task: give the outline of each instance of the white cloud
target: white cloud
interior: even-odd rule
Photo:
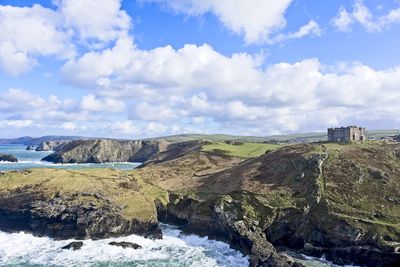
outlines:
[[[168,128],[169,127],[162,123],[150,122],[143,128],[143,132],[149,135],[161,135],[165,133],[168,129]]]
[[[314,20],[310,20],[309,22],[298,29],[298,31],[290,33],[284,34],[279,34],[271,39],[269,42],[272,43],[278,43],[286,41],[291,40],[302,38],[309,35],[318,36],[322,35],[322,30],[318,24]]]
[[[185,116],[185,111],[178,109],[173,109],[167,105],[163,104],[150,104],[147,102],[142,102],[135,106],[134,109],[133,118],[148,121],[169,121],[180,117]]]
[[[347,32],[351,30],[351,26],[356,23],[360,24],[363,27],[370,32],[380,32],[388,29],[394,24],[400,24],[400,8],[395,9],[391,10],[386,14],[381,16],[374,16],[370,9],[364,5],[363,0],[355,0],[352,12],[348,12],[345,8],[341,7],[337,16],[332,19],[332,24],[340,31]]]
[[[135,136],[140,134],[141,132],[141,130],[135,126],[133,122],[131,121],[121,121],[113,123],[109,128],[117,134],[125,135],[126,136]]]
[[[193,45],[186,45],[180,49],[176,50],[169,46],[156,48],[148,51],[137,49],[130,39],[124,38],[118,41],[114,47],[100,52],[91,52],[87,53],[77,60],[70,60],[62,67],[62,74],[65,80],[79,87],[97,89],[105,93],[110,90],[117,91],[120,96],[122,92],[132,95],[147,94],[152,90],[154,95],[159,90],[174,92],[205,88],[215,90],[216,94],[227,97],[239,92],[248,93],[248,86],[256,87],[260,85],[256,83],[261,77],[258,68],[262,62],[260,58],[243,53],[239,54],[234,54],[230,57],[225,57],[214,50],[208,45],[197,46]]]
[[[269,1],[261,0],[232,0],[228,1],[214,0],[141,0],[144,2],[157,2],[162,4],[176,12],[183,13],[192,16],[199,16],[208,13],[214,14],[223,25],[230,31],[235,34],[243,36],[246,43],[262,43],[268,41],[271,34],[285,26],[286,22],[284,15],[292,0]]]
[[[353,20],[352,15],[347,12],[343,7],[341,7],[338,14],[337,15],[332,21],[333,25],[340,31],[345,32],[347,32],[351,30],[351,27],[350,27],[353,22]]]
[[[66,63],[62,71],[71,83],[91,89],[98,94],[133,100],[135,104],[129,119],[153,122],[166,122],[175,121],[187,126],[191,123],[196,124],[200,121],[215,123],[226,129],[227,122],[242,128],[268,129],[268,132],[321,129],[326,127],[328,123],[345,122],[352,119],[363,120],[384,116],[392,121],[396,120],[395,112],[400,111],[395,108],[390,109],[382,107],[394,105],[393,99],[399,99],[396,84],[400,84],[400,72],[398,68],[378,71],[358,63],[348,65],[326,66],[320,63],[318,59],[308,59],[292,63],[279,63],[263,67],[263,57],[243,53],[224,56],[208,45],[197,46],[187,45],[180,49],[174,49],[168,46],[146,51],[137,48],[130,39],[119,39],[114,47],[102,51],[87,53],[80,58]],[[371,109],[378,112],[371,116]]]
[[[101,48],[121,37],[128,36],[132,21],[125,11],[121,10],[121,0],[83,0],[79,1],[67,0],[56,0],[57,9],[55,10],[36,4],[31,7],[0,6],[0,67],[9,74],[15,76],[28,71],[38,64],[37,59],[44,56],[54,56],[63,60],[72,58],[78,53],[80,45],[86,48]]]
[[[109,98],[99,98],[92,94],[88,95],[87,95],[82,98],[80,106],[82,110],[100,112],[112,112],[110,113],[118,112],[122,112],[124,111],[126,107],[124,102],[120,100]]]
[[[0,119],[0,127],[4,127],[19,128],[23,128],[31,126],[34,122],[31,120],[5,120],[1,121]]]
[[[82,41],[91,43],[93,45],[101,45],[102,42],[107,42],[115,40],[123,36],[126,36],[131,26],[131,20],[127,13],[121,9],[121,0],[81,0],[77,1],[73,0],[57,0],[58,11],[63,20],[65,28],[74,30],[77,34],[78,38]]]
[[[74,46],[69,41],[69,36],[68,32],[62,31],[60,21],[56,12],[38,5],[34,5],[31,7],[0,6],[0,66],[8,73],[12,75],[18,75],[28,70],[36,65],[36,57],[55,55],[64,58],[69,58],[75,54]]]
[[[61,125],[61,126],[63,129],[72,131],[76,129],[76,124],[71,122],[66,122]]]

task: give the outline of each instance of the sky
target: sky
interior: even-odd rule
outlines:
[[[0,137],[56,135],[73,135],[98,137],[137,138],[190,133],[249,135],[261,136],[304,132],[325,131],[327,127],[358,125],[373,129],[398,129],[400,120],[400,0],[343,0],[327,1],[305,0],[23,0],[0,0]]]

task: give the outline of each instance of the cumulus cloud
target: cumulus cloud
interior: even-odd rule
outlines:
[[[72,131],[76,129],[76,124],[71,122],[66,122],[61,125],[61,126],[63,129]]]
[[[46,129],[52,127],[73,132],[110,133],[117,136],[157,135],[198,131],[202,132],[209,126],[216,131],[263,135],[274,133],[318,130],[341,123],[384,119],[391,122],[398,122],[400,93],[398,89],[400,82],[400,67],[379,70],[357,63],[327,66],[315,58],[266,65],[263,54],[236,53],[224,56],[208,44],[198,45],[187,44],[177,49],[169,45],[148,50],[138,49],[129,33],[131,20],[121,8],[121,0],[104,1],[103,5],[95,6],[93,1],[84,0],[73,6],[69,0],[56,1],[56,10],[47,9],[38,5],[28,8],[0,7],[0,23],[6,34],[0,36],[0,66],[12,74],[18,74],[34,66],[38,58],[44,56],[56,56],[65,58],[61,71],[63,81],[86,90],[81,100],[61,99],[56,96],[42,96],[20,89],[9,89],[0,94],[0,128],[42,127]],[[258,9],[247,1],[168,1],[155,0],[176,11],[191,15],[200,15],[210,12],[217,16],[223,25],[236,34],[243,35],[247,42],[279,42],[301,38],[308,35],[320,35],[322,31],[318,24],[313,20],[296,31],[281,35],[278,31],[285,25],[284,13],[291,1],[276,2],[262,1]],[[339,30],[348,31],[354,23],[358,22],[371,31],[378,31],[372,24],[378,22],[379,29],[383,29],[394,23],[397,18],[396,10],[382,17],[376,17],[358,0],[352,13],[341,7],[334,23]],[[38,44],[29,32],[25,32],[24,26],[30,23],[38,28],[35,34],[44,36],[44,43]],[[241,7],[242,16],[233,16],[237,7]],[[265,11],[267,4],[272,10]]]
[[[78,1],[72,0],[60,0],[55,1],[58,7],[58,11],[59,15],[63,21],[66,28],[75,31],[79,40],[90,43],[92,45],[97,46],[104,42],[112,41],[127,34],[131,26],[131,20],[127,13],[121,9],[121,0],[82,0]]]
[[[36,64],[36,57],[55,55],[64,58],[71,58],[75,53],[74,45],[69,42],[70,35],[61,29],[61,22],[57,13],[51,9],[45,8],[39,5],[34,5],[30,7],[0,6],[0,26],[1,30],[0,39],[0,66],[8,73],[12,75],[17,75],[30,69]]]
[[[174,121],[184,124],[212,121],[227,130],[227,124],[237,127],[260,129],[264,132],[291,131],[318,129],[340,122],[345,122],[351,119],[362,120],[384,116],[393,121],[397,120],[395,113],[400,110],[394,108],[382,108],[386,106],[394,107],[393,99],[398,99],[399,95],[396,85],[400,83],[400,68],[387,69],[379,71],[358,63],[346,65],[325,66],[317,59],[307,59],[292,63],[283,62],[264,67],[263,57],[242,53],[226,56],[219,53],[208,45],[186,45],[180,49],[174,49],[169,46],[161,47],[151,50],[141,50],[128,38],[121,38],[112,48],[85,54],[80,58],[68,61],[62,69],[63,75],[74,85],[94,90],[97,94],[117,98],[127,98],[135,101],[130,110],[130,119],[156,123]],[[371,110],[377,111],[372,117]]]
[[[118,134],[128,136],[136,136],[140,134],[141,132],[141,130],[135,126],[133,122],[128,120],[124,121],[120,121],[113,123],[110,127],[111,130]]]
[[[0,120],[0,127],[4,127],[19,128],[23,128],[31,126],[34,122],[31,120]]]
[[[157,2],[176,12],[186,14],[190,16],[199,16],[207,13],[211,13],[215,15],[223,26],[233,33],[244,37],[245,42],[249,44],[254,43],[263,43],[270,40],[270,35],[283,28],[286,24],[286,20],[284,16],[285,12],[293,0],[270,1],[258,0],[232,0],[228,1],[212,0],[142,0],[142,2]]]
[[[363,0],[355,0],[352,13],[348,11],[343,7],[340,8],[338,14],[332,19],[332,23],[337,30],[345,32],[351,31],[352,25],[356,23],[360,24],[365,29],[370,32],[380,32],[388,29],[394,24],[400,23],[400,8],[398,8],[391,10],[386,14],[381,16],[374,16],[370,9],[366,6],[364,4]]]
[[[125,104],[123,101],[111,98],[100,98],[92,94],[88,95],[87,95],[82,98],[80,106],[82,110],[100,112],[109,112],[113,113],[116,112],[123,112],[125,109]]]
[[[110,42],[127,35],[131,27],[131,20],[125,11],[121,10],[121,0],[84,0],[80,1],[64,0],[55,1],[57,9],[55,10],[36,4],[31,7],[0,6],[0,67],[9,74],[15,76],[28,71],[36,65],[38,57],[49,56],[55,56],[63,60],[73,58],[79,51],[79,46],[94,48],[102,48]]]

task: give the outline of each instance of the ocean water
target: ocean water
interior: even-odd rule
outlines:
[[[191,266],[202,267],[225,266],[229,267],[234,266],[248,266],[249,260],[239,252],[232,249],[226,244],[222,242],[210,240],[204,237],[200,237],[195,235],[185,235],[179,230],[171,226],[166,225],[162,225],[162,229],[164,238],[161,240],[152,240],[134,235],[118,238],[99,240],[83,240],[84,246],[79,250],[63,250],[60,248],[75,240],[70,240],[56,241],[50,238],[44,237],[35,237],[30,234],[24,233],[16,233],[12,234],[0,232],[0,266],[94,266],[98,267],[109,266],[139,266],[144,267],[149,266],[164,267],[171,266],[176,267]],[[143,247],[137,250],[118,247],[109,245],[110,241],[125,241],[137,243]]]
[[[74,240],[57,241],[47,237],[36,237],[30,234],[22,232],[18,233],[7,233],[0,231],[0,266],[15,267],[64,266],[103,267],[114,266],[118,267],[133,266],[145,267],[149,266],[160,267],[207,267],[220,266],[235,267],[248,266],[250,260],[238,251],[232,249],[225,243],[194,235],[186,235],[173,226],[162,225],[163,240],[152,240],[134,235],[118,238],[99,240],[85,240],[81,250],[62,250],[61,248]],[[93,164],[56,164],[40,161],[46,156],[53,152],[45,152],[27,151],[25,145],[0,145],[0,153],[12,154],[18,158],[18,163],[0,162],[0,171],[16,170],[38,168],[56,168],[73,169],[96,168],[112,168],[126,170],[133,169],[140,165],[139,163],[115,163]],[[322,259],[310,258],[302,260],[303,264],[310,267],[334,267],[335,265]],[[144,248],[136,250],[123,248],[107,245],[112,241],[125,241],[137,243]]]
[[[19,163],[4,162],[0,161],[0,171],[15,170],[27,169],[38,168],[48,168],[71,169],[100,168],[113,168],[117,169],[126,170],[133,169],[140,165],[140,163],[110,163],[94,164],[90,163],[86,164],[54,164],[50,162],[41,161],[40,160],[53,152],[43,151],[38,152],[36,151],[27,151],[25,145],[0,145],[0,153],[11,154],[17,157]]]

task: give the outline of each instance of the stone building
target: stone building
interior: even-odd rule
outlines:
[[[366,133],[365,128],[354,126],[347,126],[349,127],[332,128],[328,128],[328,141],[365,141],[366,139]]]

